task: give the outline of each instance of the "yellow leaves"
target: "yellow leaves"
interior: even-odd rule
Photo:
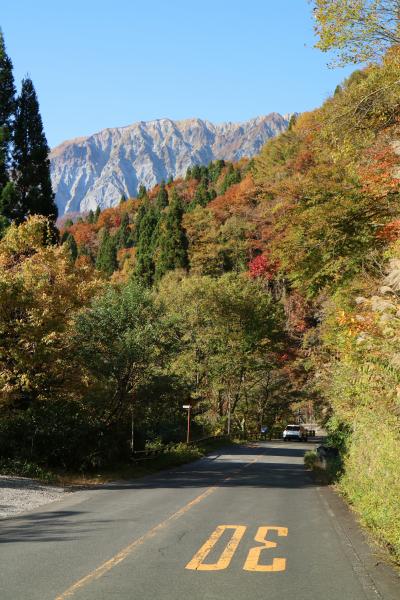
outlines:
[[[0,391],[13,399],[25,390],[34,395],[41,394],[43,389],[51,396],[51,389],[69,366],[66,352],[70,342],[70,323],[74,314],[92,298],[102,285],[96,278],[94,270],[86,264],[74,267],[63,247],[45,244],[48,227],[47,221],[42,217],[33,217],[19,226],[12,226],[0,244],[0,332]]]
[[[51,238],[51,230],[48,220],[44,217],[36,215],[29,218],[27,221],[20,225],[13,224],[8,228],[4,237],[0,242],[0,254],[3,260],[13,258],[15,261],[26,256],[26,255],[44,248]]]

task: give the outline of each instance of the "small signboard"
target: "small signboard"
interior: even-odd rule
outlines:
[[[182,408],[186,409],[190,409],[190,405],[183,405]]]

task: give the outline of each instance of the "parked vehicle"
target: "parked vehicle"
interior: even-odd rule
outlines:
[[[283,433],[283,441],[288,441],[292,440],[299,441],[307,441],[307,431],[303,426],[299,425],[287,425]]]

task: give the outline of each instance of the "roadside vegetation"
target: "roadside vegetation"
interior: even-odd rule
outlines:
[[[379,46],[373,36],[382,35],[382,3],[318,0],[316,16],[321,49],[338,49],[341,62],[368,60],[367,66],[354,72],[319,109],[292,118],[288,131],[267,143],[255,159],[234,164],[222,161],[189,169],[185,178],[165,181],[151,190],[140,188],[137,198],[122,198],[119,206],[60,221],[58,240],[54,235],[54,212],[29,202],[22,217],[13,217],[8,203],[3,214],[3,235],[0,245],[0,451],[2,465],[23,460],[42,468],[97,472],[129,461],[132,451],[158,439],[165,445],[185,440],[186,414],[181,405],[193,405],[193,436],[258,433],[263,425],[279,432],[288,421],[314,416],[324,423],[329,433],[328,443],[339,449],[341,465],[337,484],[378,539],[400,560],[400,286],[400,49],[388,33]],[[385,5],[399,28],[397,2],[388,1]],[[2,157],[11,157],[16,142],[8,137]],[[12,127],[12,114],[0,127]]]

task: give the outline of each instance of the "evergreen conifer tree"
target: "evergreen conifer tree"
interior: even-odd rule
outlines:
[[[160,226],[160,232],[158,242],[158,246],[156,272],[156,279],[160,279],[168,270],[173,270],[177,268],[182,268],[186,269],[188,266],[188,242],[185,231],[182,225],[183,208],[179,197],[174,189],[172,193],[169,209],[163,216]]]
[[[92,209],[90,209],[87,217],[87,221],[89,224],[93,224],[95,219],[95,217],[94,213]]]
[[[196,179],[200,181],[202,173],[201,174],[201,169],[199,165],[195,165],[192,167],[191,174],[192,178]]]
[[[125,195],[126,194],[122,194],[121,198],[120,199],[120,204],[122,204],[127,201],[127,199]]]
[[[6,218],[11,217],[9,213],[3,211],[8,211],[12,195],[12,189],[9,187],[6,193],[7,197],[3,199],[2,196],[9,181],[9,171],[10,147],[12,139],[12,129],[13,117],[15,110],[15,91],[14,80],[12,70],[12,63],[6,52],[4,39],[2,31],[0,29],[0,214]]]
[[[129,225],[129,217],[127,213],[125,213],[122,218],[120,226],[115,236],[115,241],[117,250],[132,247],[133,243],[131,232]]]
[[[196,190],[194,198],[195,204],[204,207],[207,205],[210,200],[210,196],[206,186],[203,182],[198,185],[198,186]]]
[[[221,186],[220,193],[223,194],[233,185],[239,183],[241,180],[241,174],[238,168],[236,170],[230,162],[228,169]]]
[[[94,223],[97,223],[99,217],[101,213],[101,210],[99,206],[98,207],[97,205],[96,210],[94,214]]]
[[[157,207],[160,211],[168,206],[168,193],[165,186],[165,182],[163,179],[160,185],[160,189],[157,195],[156,204]]]
[[[90,259],[91,264],[95,264],[95,258],[93,255],[93,254],[89,248],[85,245],[80,245],[78,248],[78,256],[84,256]]]
[[[147,190],[145,186],[144,185],[140,185],[139,190],[137,196],[138,199],[143,199],[146,195],[147,197]]]
[[[118,266],[117,258],[117,254],[116,247],[114,239],[110,236],[109,231],[105,228],[99,248],[96,260],[96,268],[101,271],[107,276],[111,276]]]
[[[66,246],[70,254],[72,263],[73,261],[74,263],[78,255],[78,248],[74,237],[71,233],[67,233],[66,239],[65,239],[64,243]]]
[[[149,286],[153,283],[155,270],[154,253],[157,245],[159,218],[159,213],[154,206],[147,201],[144,203],[142,213],[137,216],[141,218],[137,224],[137,229],[136,233],[137,237],[136,261],[135,272],[136,276],[142,280],[145,285]]]
[[[31,78],[25,78],[22,83],[21,93],[18,99],[14,125],[12,168],[13,177],[17,198],[17,203],[13,208],[12,219],[23,220],[28,214],[42,214],[54,222],[57,217],[57,208],[54,201],[54,195],[52,189],[50,175],[50,162],[48,158],[49,150],[44,132],[36,94]]]

